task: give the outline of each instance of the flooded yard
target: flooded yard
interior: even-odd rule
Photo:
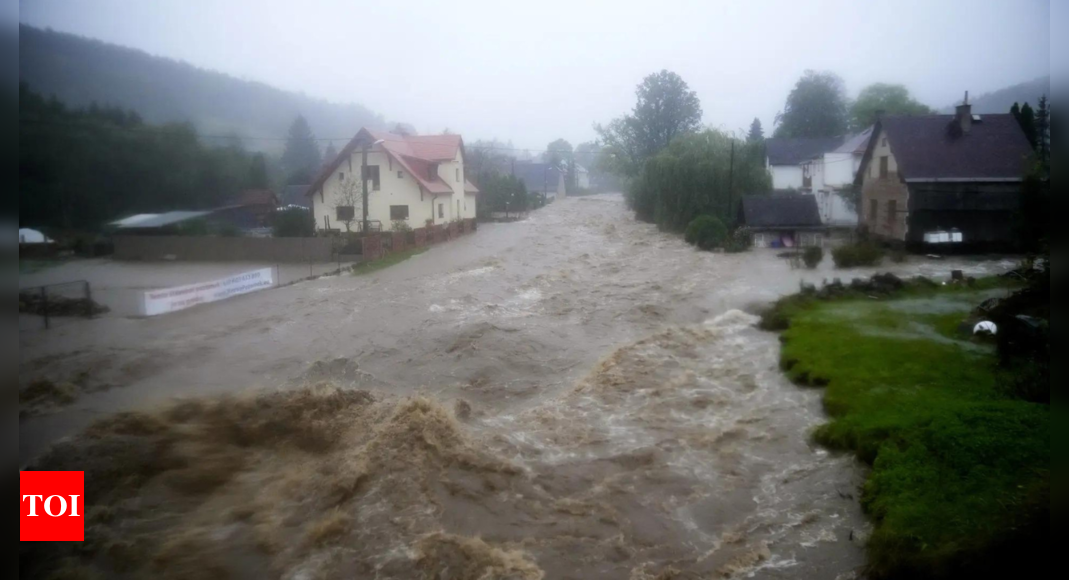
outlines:
[[[254,576],[267,569],[285,578],[357,576],[385,578],[670,578],[685,572],[694,577],[849,578],[864,561],[863,541],[869,530],[855,497],[864,472],[851,456],[831,454],[809,442],[809,431],[823,420],[819,391],[795,388],[779,372],[777,336],[754,329],[754,309],[809,282],[871,275],[871,269],[836,272],[829,257],[817,270],[796,270],[770,250],[731,255],[697,252],[680,239],[634,221],[617,194],[558,201],[518,223],[494,224],[372,275],[321,278],[148,320],[113,315],[20,334],[20,382],[42,379],[76,386],[74,401],[25,416],[20,424],[20,459],[28,463],[57,441],[116,411],[154,410],[176,399],[280,389],[292,393],[316,392],[310,409],[326,404],[339,425],[327,444],[314,449],[259,443],[265,432],[253,430],[245,444],[203,437],[218,421],[218,406],[162,416],[151,433],[186,453],[176,465],[209,458],[243,457],[220,482],[192,495],[162,481],[136,493],[185,498],[158,508],[172,522],[165,532],[135,523],[148,518],[144,507],[121,506],[145,542],[132,575],[148,574],[150,559],[196,565],[200,555],[234,576]],[[974,275],[1007,269],[1009,260],[915,259],[878,270],[945,278],[953,268]],[[342,388],[342,392],[300,390],[323,381]],[[101,440],[130,433],[111,430]],[[77,468],[77,453],[65,465]]]

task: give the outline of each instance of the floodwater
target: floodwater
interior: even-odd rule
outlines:
[[[404,397],[421,394],[438,409],[457,409],[457,430],[483,464],[504,465],[508,481],[428,498],[417,494],[377,505],[366,497],[351,506],[373,546],[376,577],[409,577],[400,564],[429,542],[476,543],[519,562],[505,578],[671,578],[673,570],[698,576],[850,578],[863,563],[863,540],[869,529],[856,501],[864,470],[851,458],[812,446],[807,433],[823,420],[819,391],[792,386],[778,372],[778,336],[753,329],[755,308],[799,287],[837,276],[828,257],[818,270],[793,270],[770,250],[731,255],[698,252],[649,225],[634,222],[618,194],[561,200],[516,223],[482,225],[477,233],[431,249],[404,263],[367,276],[322,278],[153,319],[110,316],[20,335],[21,382],[40,377],[78,383],[84,392],[72,405],[22,419],[20,426],[20,459],[28,462],[53,442],[116,410],[147,408],[177,397],[299,385],[306,380],[328,379],[367,390],[404,412]],[[1008,268],[1007,260],[916,260],[879,269],[944,278],[955,268],[974,275]],[[418,525],[390,525],[416,513]],[[464,480],[452,466],[444,476]]]

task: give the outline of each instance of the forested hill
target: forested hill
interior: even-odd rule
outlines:
[[[148,123],[191,122],[201,134],[238,134],[250,149],[281,150],[282,142],[255,140],[262,137],[282,138],[298,113],[304,115],[315,134],[322,137],[352,136],[362,126],[384,127],[384,118],[357,104],[341,105],[278,89],[262,83],[241,80],[221,73],[201,69],[189,64],[78,36],[19,25],[19,76],[36,94],[53,95],[71,107],[86,107],[93,103],[135,110]]]
[[[1026,101],[1036,108],[1039,97],[1045,95],[1050,98],[1050,77],[1046,76],[980,95],[970,95],[970,101],[973,105],[972,112],[978,114],[990,114],[1007,113],[1015,102],[1023,105]],[[949,106],[943,109],[943,113],[953,113],[955,107]]]

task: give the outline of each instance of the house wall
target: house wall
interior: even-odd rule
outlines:
[[[429,218],[436,224],[448,223],[454,219],[474,218],[476,214],[476,195],[464,195],[463,157],[459,150],[455,160],[438,164],[438,176],[453,189],[451,194],[432,195],[423,191],[415,177],[379,147],[368,152],[368,166],[379,165],[380,189],[376,191],[369,189],[368,219],[380,221],[384,230],[391,230],[390,205],[407,205],[409,209],[408,225],[413,228],[423,227]],[[343,162],[327,180],[321,190],[313,195],[313,210],[317,229],[326,229],[325,215],[329,220],[331,229],[344,230],[345,225],[336,221],[336,207],[341,204],[341,196],[348,181],[359,175],[363,154],[358,150]],[[349,226],[355,231],[359,226],[355,223],[362,218],[361,200],[359,194],[354,202],[355,221]],[[437,206],[440,202],[443,206],[444,218],[438,218]],[[461,169],[460,183],[457,183],[456,169]]]
[[[772,185],[773,189],[801,189],[803,182],[803,171],[801,165],[767,165],[769,171],[772,179]]]
[[[960,230],[964,244],[1000,244],[1013,243],[1017,238],[1015,230],[1017,223],[1016,215],[1020,208],[1020,183],[968,183],[939,182],[933,183],[917,183],[911,185],[908,242],[922,242],[924,233],[934,231],[955,229]]]
[[[861,203],[858,209],[862,223],[866,225],[872,234],[888,239],[905,241],[908,232],[909,200],[909,192],[907,186],[900,178],[897,165],[889,143],[879,135],[872,135],[877,141],[867,165],[862,168],[862,188]],[[880,178],[880,158],[888,157],[888,173],[886,178]],[[889,213],[892,200],[896,210],[893,215]],[[872,207],[874,201],[876,209],[873,216]]]

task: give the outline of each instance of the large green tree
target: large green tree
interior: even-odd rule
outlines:
[[[666,70],[646,76],[636,89],[636,104],[631,115],[614,120],[605,126],[594,125],[605,146],[608,167],[630,176],[637,174],[643,162],[669,145],[677,136],[698,131],[701,127],[702,109],[697,95],[677,73]]]
[[[626,199],[638,219],[655,223],[666,230],[681,231],[698,215],[713,215],[726,224],[734,224],[741,199],[744,195],[767,193],[771,188],[771,180],[760,156],[752,154],[750,150],[761,146],[757,143],[742,143],[719,131],[707,130],[700,133],[686,135],[674,140],[670,146],[646,162],[639,176],[632,183]]]
[[[570,160],[573,154],[573,146],[566,139],[560,138],[549,143],[546,150],[543,155],[543,161],[557,167],[560,167]]]
[[[320,151],[314,134],[303,116],[299,115],[291,125],[288,131],[283,155],[281,161],[283,168],[291,178],[296,174],[309,175],[314,175],[320,166],[321,162]]]
[[[881,113],[892,115],[919,115],[932,114],[934,111],[926,105],[913,99],[906,87],[899,84],[875,83],[862,89],[858,97],[851,105],[849,110],[851,130],[861,131],[875,123],[877,115]]]
[[[848,129],[847,99],[842,79],[834,73],[807,70],[788,95],[784,109],[776,118],[777,126],[774,132],[774,137],[785,138],[810,138],[835,136],[844,134]]]

